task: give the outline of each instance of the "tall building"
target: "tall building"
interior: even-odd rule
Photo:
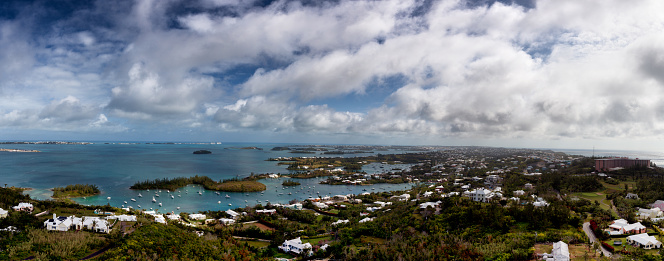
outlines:
[[[635,158],[637,159],[630,159],[625,157],[623,158],[613,158],[595,159],[595,167],[597,171],[606,171],[610,170],[614,168],[626,168],[636,166],[641,166],[650,167],[650,160],[641,159]]]

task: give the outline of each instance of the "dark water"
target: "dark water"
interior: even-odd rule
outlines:
[[[293,199],[342,194],[358,194],[366,192],[402,190],[411,186],[407,184],[392,185],[386,184],[367,186],[334,186],[318,184],[322,179],[298,179],[302,186],[282,188],[281,184],[285,178],[260,180],[269,188],[263,193],[223,193],[219,195],[192,185],[169,194],[164,190],[156,197],[157,203],[151,202],[156,191],[135,191],[128,188],[136,182],[161,178],[187,177],[195,175],[204,175],[216,180],[248,176],[252,173],[289,173],[285,166],[278,166],[277,162],[265,160],[272,157],[313,156],[326,156],[321,154],[293,154],[286,151],[269,151],[276,146],[284,146],[284,144],[256,144],[230,143],[221,145],[213,144],[112,144],[96,143],[87,145],[49,145],[45,144],[15,145],[0,145],[0,148],[15,149],[32,149],[42,151],[38,153],[22,153],[0,152],[0,185],[34,188],[29,193],[33,198],[48,199],[52,194],[50,188],[72,184],[95,184],[101,189],[102,195],[75,199],[78,203],[85,204],[103,205],[109,203],[114,206],[132,206],[133,208],[156,209],[160,212],[193,212],[205,210],[223,210],[250,205],[271,203],[286,203]],[[376,164],[368,166],[367,172],[372,173],[382,171]],[[212,154],[196,155],[191,152],[202,149],[211,150]],[[403,153],[403,151],[381,151],[375,153]],[[243,147],[258,147],[264,150],[239,149]],[[345,157],[373,155],[374,154],[352,154]],[[385,166],[386,171],[396,166]],[[140,192],[144,197],[137,197]],[[159,201],[164,206],[158,207]]]

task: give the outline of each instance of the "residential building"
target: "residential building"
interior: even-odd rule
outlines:
[[[189,214],[189,219],[194,220],[204,220],[206,219],[206,215],[202,214]]]
[[[8,211],[1,208],[0,209],[0,218],[4,218],[8,216]]]
[[[610,225],[609,226],[610,232],[608,232],[612,235],[630,234],[634,234],[645,233],[646,231],[646,227],[644,226],[639,222],[633,223],[634,224],[629,224],[626,220],[622,219],[618,219],[620,220],[616,220]]]
[[[525,191],[521,190],[517,190],[512,193],[516,196],[521,196],[525,195]]]
[[[345,224],[349,223],[349,220],[339,220],[330,224],[333,226],[337,226],[338,225]]]
[[[228,209],[230,210],[225,211],[227,214],[231,216],[231,218],[236,220],[240,218],[240,214],[235,211]]]
[[[524,186],[525,189],[532,189],[533,187],[533,185],[529,183],[526,183]]]
[[[220,221],[220,222],[225,225],[230,225],[235,223],[235,220],[234,219],[222,218],[218,220]]]
[[[471,199],[471,200],[479,202],[489,202],[495,195],[493,191],[486,189],[477,189],[470,191],[468,195]]]
[[[11,207],[16,211],[21,211],[32,212],[34,209],[33,205],[30,203],[26,203],[22,202],[18,204],[20,205],[15,206]]]
[[[570,255],[568,245],[562,241],[554,242],[552,252],[553,258],[550,258],[546,260],[548,261],[569,261],[570,259]]]
[[[282,245],[278,247],[281,250],[287,253],[293,253],[298,255],[302,254],[309,255],[311,254],[311,249],[312,247],[310,243],[305,243],[303,244],[299,236],[298,238],[290,240],[286,240]]]
[[[662,245],[660,241],[659,241],[653,236],[651,236],[646,233],[642,233],[640,234],[632,235],[627,237],[626,242],[631,245],[636,247],[640,247],[644,249],[648,249],[661,248]]]
[[[633,193],[627,193],[627,196],[626,194],[625,199],[639,199],[638,195]]]
[[[659,209],[661,208],[653,208],[649,209],[639,208],[638,212],[635,214],[641,219],[653,219],[655,218],[664,216],[664,213]]]
[[[73,222],[72,223],[73,220],[68,217],[60,216],[59,217],[55,214],[53,214],[53,218],[45,221],[44,224],[47,230],[54,231],[68,231],[71,226]]]
[[[261,210],[256,210],[257,215],[258,214],[262,214],[271,215],[276,214],[276,209],[265,209]],[[323,204],[324,205],[325,205],[326,208],[327,206],[328,205]],[[319,202],[314,202],[317,203]]]

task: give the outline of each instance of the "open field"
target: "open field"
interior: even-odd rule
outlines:
[[[246,243],[253,247],[260,248],[264,248],[268,247],[270,243],[268,242],[256,241],[252,241],[246,240],[248,241],[241,241]]]
[[[614,218],[617,218],[618,216],[613,209],[609,200],[606,199],[606,194],[603,192],[577,192],[570,195],[586,199],[591,201],[595,201],[599,202],[601,208],[605,210],[610,210]]]
[[[303,244],[304,243],[308,243],[307,242],[311,244],[312,245],[317,245],[318,243],[319,242],[324,240],[329,241],[333,240],[331,236],[327,236],[325,237],[316,238],[306,239],[302,239]]]
[[[257,227],[262,231],[266,230],[273,231],[276,229],[272,228],[271,228],[263,224],[256,222],[255,223],[243,224],[243,227],[246,228],[253,227],[251,226]]]

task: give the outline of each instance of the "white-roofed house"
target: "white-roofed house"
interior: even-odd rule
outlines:
[[[206,219],[206,215],[202,214],[189,214],[189,219],[196,220],[202,220]]]
[[[662,244],[653,236],[651,236],[646,233],[642,233],[640,234],[639,234],[628,236],[626,240],[628,244],[632,245],[636,247],[640,247],[646,249],[648,249],[661,248]]]
[[[54,231],[68,231],[72,224],[72,220],[68,217],[60,216],[59,217],[54,214],[53,213],[53,218],[45,221],[44,224],[47,230]]]
[[[258,214],[262,214],[271,215],[276,214],[276,209],[265,209],[261,210],[256,210],[257,215]],[[319,202],[314,202],[317,203]]]
[[[33,205],[31,203],[27,203],[21,202],[16,206],[13,206],[12,209],[16,211],[21,211],[32,212],[34,209]]]
[[[517,190],[512,193],[516,196],[521,196],[525,195],[525,191],[521,190]]]
[[[109,226],[109,222],[108,224],[107,220],[101,219],[97,219],[95,222],[93,231],[100,233],[109,233],[110,231]]]
[[[653,219],[658,217],[662,217],[664,214],[660,209],[660,208],[655,207],[650,209],[639,208],[637,215],[640,219]]]
[[[235,223],[235,220],[234,219],[222,218],[218,220],[220,221],[220,222],[225,225],[230,225]]]
[[[8,211],[1,208],[0,209],[0,218],[6,218],[8,215]]]
[[[230,215],[232,219],[236,219],[237,220],[240,216],[241,215],[237,212],[230,209],[225,211],[228,215]]]
[[[307,255],[311,255],[311,249],[312,247],[310,243],[305,243],[303,244],[299,236],[298,238],[290,240],[286,240],[282,245],[278,247],[281,250],[287,253],[292,252],[290,253],[294,253],[298,255],[302,254]]]
[[[479,202],[488,202],[494,197],[494,193],[490,190],[484,189],[476,189],[469,192],[469,196],[471,200]]]
[[[647,229],[645,226],[643,226],[640,222],[632,223],[634,224],[629,224],[626,220],[622,219],[618,219],[620,220],[615,220],[611,225],[610,224],[608,229],[613,230],[609,233],[613,235],[628,234],[634,234],[645,233]]]
[[[568,245],[562,241],[554,242],[552,251],[553,259],[551,260],[560,261],[569,261],[570,259],[570,255]]]

